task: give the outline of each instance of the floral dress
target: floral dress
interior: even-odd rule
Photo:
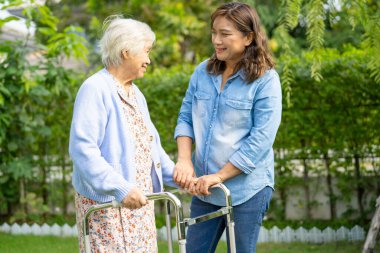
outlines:
[[[89,220],[91,251],[97,253],[144,252],[157,252],[157,238],[154,211],[154,205],[153,201],[148,201],[148,204],[139,209],[133,210],[125,208],[109,208],[100,210],[93,213]],[[150,144],[153,138],[149,134],[141,113],[138,107],[133,88],[131,88],[128,95],[121,84],[114,79],[121,100],[123,105],[123,109],[131,134],[135,141],[135,147],[136,183],[138,188],[146,194],[153,192],[151,174],[152,162]],[[82,226],[83,217],[88,208],[97,203],[77,193],[75,197],[76,212],[77,218],[77,225],[79,233],[79,247],[81,253],[85,253]]]

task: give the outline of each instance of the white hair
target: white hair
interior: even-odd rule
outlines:
[[[147,43],[153,44],[155,40],[155,34],[147,24],[133,19],[126,19],[118,15],[109,16],[104,22],[103,27],[104,32],[99,44],[103,64],[107,67],[112,66],[119,66],[122,62],[122,51],[128,51],[128,54],[136,55],[142,52]]]

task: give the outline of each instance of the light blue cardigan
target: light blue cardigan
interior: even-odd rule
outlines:
[[[74,166],[72,181],[74,187],[77,192],[90,199],[101,202],[107,202],[115,199],[120,203],[136,182],[136,170],[134,161],[135,153],[135,147],[134,140],[131,136],[122,107],[122,102],[118,95],[115,83],[107,71],[103,69],[87,79],[79,89],[75,102],[70,134],[69,150]],[[133,88],[136,95],[138,106],[142,114],[152,140],[151,144],[152,158],[152,170],[151,174],[154,192],[163,191],[163,183],[176,187],[172,178],[174,164],[161,146],[159,135],[150,118],[146,101],[140,90],[133,83]]]

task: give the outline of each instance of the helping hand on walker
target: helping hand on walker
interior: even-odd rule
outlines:
[[[170,201],[174,207],[178,237],[179,251],[181,253],[186,253],[186,227],[218,217],[226,215],[227,219],[228,233],[230,241],[230,253],[236,253],[234,225],[233,210],[230,192],[224,184],[220,183],[210,187],[213,188],[217,188],[223,191],[225,198],[225,206],[214,212],[192,218],[184,218],[182,205],[180,200],[171,192],[166,192],[154,193],[145,195],[148,200],[164,200],[166,203],[166,218],[168,245],[168,252],[173,253],[171,230],[170,223]],[[88,209],[84,216],[83,225],[83,230],[85,245],[85,253],[91,253],[89,227],[89,219],[92,213],[98,210],[106,208],[119,208],[123,206],[116,201],[95,205]]]

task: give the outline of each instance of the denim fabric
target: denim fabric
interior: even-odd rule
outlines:
[[[242,204],[233,207],[235,226],[235,240],[237,253],[254,253],[256,250],[256,244],[263,218],[269,206],[269,204],[273,190],[269,187],[265,187],[249,200]],[[216,247],[221,236],[226,227],[227,223],[226,215],[200,223],[189,226],[187,237],[187,253],[208,253],[215,252]],[[195,197],[193,197],[191,205],[191,218],[218,210],[221,207],[204,202]],[[229,239],[228,233],[226,238]]]
[[[224,182],[231,192],[233,204],[237,205],[245,202],[266,186],[274,187],[274,164],[273,143],[281,120],[282,100],[280,80],[277,72],[273,69],[269,70],[262,76],[251,83],[245,83],[245,74],[239,71],[228,79],[223,90],[220,89],[222,79],[220,75],[211,75],[206,71],[207,60],[198,66],[192,75],[188,89],[182,103],[175,131],[174,137],[183,136],[191,137],[196,145],[193,155],[194,168],[197,176],[216,173],[229,161],[243,172],[239,175]],[[223,205],[224,196],[216,193],[208,197],[200,197],[201,200],[217,205]]]

